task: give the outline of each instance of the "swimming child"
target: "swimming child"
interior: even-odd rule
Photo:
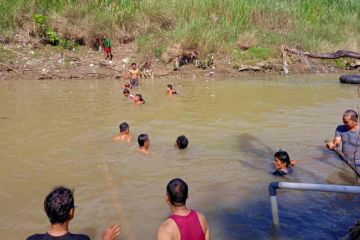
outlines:
[[[172,85],[170,84],[168,84],[167,87],[167,93],[169,96],[177,94],[176,90],[174,90]]]
[[[132,138],[132,137],[129,132],[129,124],[125,122],[122,122],[119,126],[120,132],[119,134],[113,137],[112,138],[113,141],[124,141],[131,142]]]
[[[186,136],[182,135],[178,137],[176,141],[175,145],[177,148],[183,150],[181,149],[186,149],[188,145],[188,138],[187,140]]]
[[[148,135],[146,134],[141,134],[138,136],[138,140],[139,148],[137,150],[142,153],[147,153],[145,154],[149,153],[150,147],[150,139]]]
[[[296,161],[294,160],[290,160],[290,158],[287,152],[285,151],[280,150],[274,154],[274,167],[275,171],[272,174],[276,176],[285,176],[291,174],[293,170],[290,168],[296,164]]]
[[[131,83],[125,83],[124,85],[124,89],[126,89],[131,90],[132,88],[130,84]]]
[[[145,104],[145,100],[143,98],[141,94],[136,94],[134,97],[133,102],[134,100],[134,104],[141,105],[141,104]]]
[[[131,94],[129,89],[125,88],[123,91],[123,95],[129,99],[130,100],[134,100],[134,96]]]

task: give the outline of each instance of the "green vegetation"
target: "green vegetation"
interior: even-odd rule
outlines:
[[[73,41],[78,37],[83,37],[87,38],[87,44],[91,44],[98,35],[104,32],[110,35],[113,43],[117,42],[121,43],[135,40],[139,54],[146,56],[155,56],[160,59],[165,52],[174,48],[197,51],[200,55],[205,57],[209,53],[224,52],[233,57],[237,56],[250,59],[265,59],[271,57],[278,57],[277,53],[280,45],[284,44],[306,50],[323,52],[344,49],[360,51],[360,0],[180,0],[94,0],[90,1],[78,0],[0,0],[0,35],[11,37],[13,33],[25,30],[34,31],[34,21],[37,28],[47,29],[55,32],[60,40]],[[245,51],[240,50],[244,45],[249,50]],[[52,37],[56,36],[47,32],[46,36]]]

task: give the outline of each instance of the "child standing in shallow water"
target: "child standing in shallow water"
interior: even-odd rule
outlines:
[[[280,150],[274,154],[274,167],[275,171],[272,174],[276,176],[285,176],[291,174],[293,170],[292,169],[292,165],[293,167],[296,163],[296,161],[292,160],[290,160],[290,158],[287,152],[285,151]]]

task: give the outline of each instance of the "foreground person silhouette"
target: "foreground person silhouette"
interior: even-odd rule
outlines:
[[[171,210],[172,214],[167,220],[162,223],[158,229],[157,240],[209,240],[210,238],[209,227],[206,219],[204,215],[198,212],[193,210],[186,207],[186,201],[188,197],[188,186],[181,178],[176,178],[171,180],[168,184],[166,188],[166,193],[165,198]]]
[[[70,221],[74,218],[75,213],[75,209],[73,193],[70,189],[62,186],[53,189],[46,197],[44,203],[44,208],[47,215],[51,224],[50,228],[48,232],[43,234],[35,234],[27,238],[27,240],[90,240],[89,236],[81,234],[74,234],[69,232],[69,225]],[[102,240],[115,240],[120,234],[120,227],[116,225],[110,225],[103,235]]]

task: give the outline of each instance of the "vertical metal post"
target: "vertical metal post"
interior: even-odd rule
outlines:
[[[274,196],[270,196],[271,204],[272,217],[273,225],[276,226],[276,227],[280,225],[279,217],[278,206],[277,197],[275,194]]]

